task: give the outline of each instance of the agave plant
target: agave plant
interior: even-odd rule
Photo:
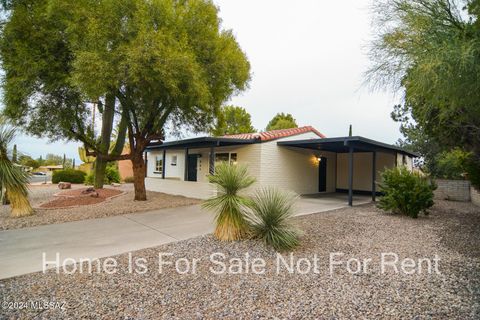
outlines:
[[[244,209],[250,205],[250,199],[240,194],[240,191],[250,186],[255,182],[254,178],[248,175],[247,167],[240,165],[232,165],[225,162],[216,166],[214,175],[209,175],[209,181],[217,186],[218,190],[217,196],[209,199],[203,203],[203,207],[215,211],[216,215],[215,220],[216,226],[214,234],[219,240],[224,240],[228,241],[241,239],[247,236],[249,231],[249,225],[245,217]]]
[[[11,143],[15,136],[16,130],[12,128],[7,127],[2,119],[0,119],[0,197],[2,201],[8,196],[11,208],[11,217],[18,217],[32,214],[33,210],[28,199],[28,190],[27,186],[28,182],[28,173],[24,172],[20,167],[16,167],[12,161],[8,158],[8,145]]]
[[[300,231],[293,225],[291,219],[294,214],[293,207],[297,196],[291,193],[285,192],[273,187],[263,188],[256,191],[252,197],[251,212],[249,219],[254,236],[264,241],[267,245],[271,245],[276,251],[287,251],[292,249],[299,244]]]

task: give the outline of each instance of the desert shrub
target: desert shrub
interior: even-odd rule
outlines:
[[[208,177],[210,182],[218,187],[218,192],[216,196],[206,200],[203,204],[204,208],[212,210],[216,213],[215,220],[215,228],[214,235],[220,240],[238,240],[243,238],[248,234],[249,226],[245,216],[244,208],[250,204],[249,198],[239,194],[240,190],[247,188],[255,182],[254,178],[249,176],[247,170],[247,166],[235,165],[231,165],[227,163],[221,163],[215,167],[215,174]]]
[[[84,183],[86,175],[86,173],[82,171],[78,170],[70,169],[65,169],[67,170],[62,170],[54,171],[52,177],[52,183],[66,182],[75,183]]]
[[[117,168],[113,166],[107,166],[105,172],[104,180],[104,184],[119,183],[120,183],[120,176],[119,172]],[[85,179],[84,183],[87,185],[94,185],[94,173],[93,171],[85,177]]]
[[[293,206],[296,199],[295,195],[280,190],[275,188],[263,188],[256,191],[252,198],[252,205],[251,203],[252,214],[248,217],[254,236],[263,240],[266,244],[271,246],[278,251],[284,251],[291,250],[299,244],[300,231],[293,225],[291,219],[294,215]]]
[[[378,187],[383,194],[378,203],[378,207],[384,210],[407,215],[413,218],[417,218],[419,213],[428,214],[428,208],[434,205],[433,198],[433,192],[436,187],[429,178],[410,171],[404,167],[399,167],[391,169],[386,169],[382,174],[382,178],[383,182]]]
[[[92,173],[90,173],[86,175],[84,182],[85,185],[94,185],[94,174]]]
[[[470,155],[467,153],[459,149],[453,149],[453,150],[446,152],[441,153],[437,158],[437,171],[436,175],[438,178],[451,179],[464,179],[465,167],[465,162]]]
[[[113,166],[107,166],[105,172],[105,177],[106,183],[110,184],[113,183],[120,183],[120,176],[119,171],[116,166],[112,165]]]
[[[470,155],[465,161],[464,164],[465,170],[467,174],[468,179],[474,187],[478,190],[480,190],[480,158],[479,158],[474,155]]]
[[[15,138],[16,134],[16,129],[9,127],[0,115],[0,204],[6,203],[4,204],[10,203],[12,217],[18,217],[30,215],[34,213],[34,211],[30,204],[28,197],[28,174],[15,165],[8,155],[8,149]]]
[[[125,177],[124,180],[125,183],[133,183],[134,181],[134,177],[132,176],[127,176],[129,177]]]

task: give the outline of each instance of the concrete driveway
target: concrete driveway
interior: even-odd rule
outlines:
[[[65,258],[72,258],[76,260],[100,258],[160,245],[211,233],[214,229],[212,213],[204,212],[199,205],[166,209],[142,213],[138,213],[112,217],[72,222],[5,231],[0,231],[0,279],[6,278],[43,270],[43,253],[46,261],[55,261],[57,252],[62,263]],[[329,195],[314,197],[301,197],[296,206],[296,215],[303,215],[347,207],[345,195]],[[354,204],[369,203],[368,197],[359,197],[354,200]],[[55,266],[48,264],[47,269]]]

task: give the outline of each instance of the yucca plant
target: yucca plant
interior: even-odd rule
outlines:
[[[240,191],[250,186],[255,182],[254,178],[248,175],[248,171],[246,166],[238,165],[232,165],[226,162],[220,164],[215,167],[215,174],[208,177],[210,182],[218,187],[218,192],[216,196],[206,200],[203,204],[204,208],[212,210],[216,213],[215,220],[216,227],[213,235],[220,240],[227,240],[225,241],[239,240],[246,237],[249,231],[249,225],[245,216],[245,207],[249,207],[250,203],[249,198],[240,194]]]
[[[271,246],[278,251],[286,251],[291,250],[298,245],[301,232],[293,225],[292,220],[294,213],[293,207],[297,196],[293,194],[271,187],[258,189],[252,197],[251,212],[249,219],[254,236],[263,240],[266,244]]]
[[[2,203],[7,195],[11,208],[11,217],[19,217],[33,214],[33,210],[28,199],[28,190],[27,186],[28,182],[28,173],[24,172],[20,167],[15,166],[8,156],[8,147],[14,138],[15,136],[16,130],[5,125],[5,122],[0,119],[0,196]]]

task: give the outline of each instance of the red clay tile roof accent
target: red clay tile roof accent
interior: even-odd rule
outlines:
[[[302,126],[304,127],[285,129],[268,131],[264,132],[253,133],[241,134],[227,135],[223,136],[224,138],[241,139],[247,139],[245,140],[254,139],[258,139],[261,141],[268,141],[276,139],[288,137],[309,132],[313,132],[321,138],[326,138],[326,136],[321,133],[317,130],[311,126]]]

